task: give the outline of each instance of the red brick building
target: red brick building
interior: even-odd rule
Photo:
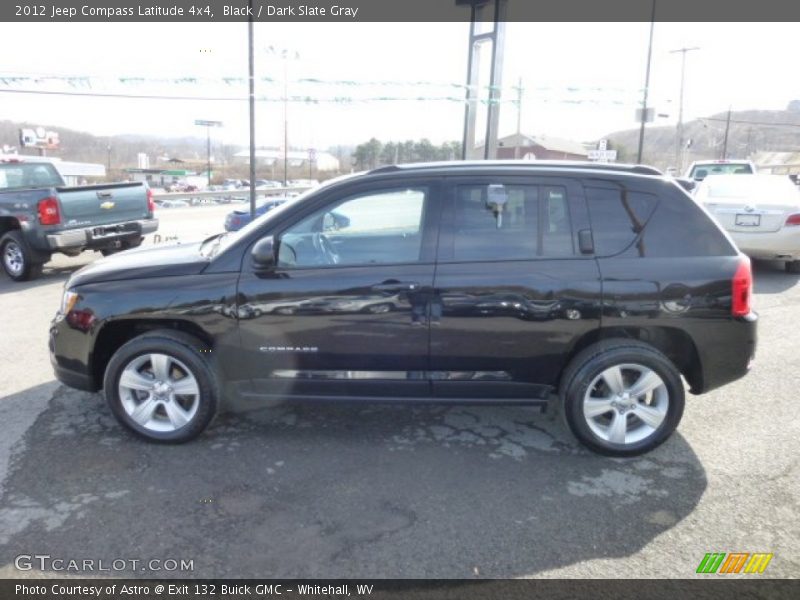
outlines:
[[[511,159],[515,158],[533,160],[588,160],[588,151],[581,143],[566,139],[541,135],[537,136],[518,134],[514,134],[498,139],[497,159]],[[478,151],[482,154],[482,148]]]

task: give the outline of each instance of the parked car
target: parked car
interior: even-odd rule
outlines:
[[[262,190],[267,189],[278,188],[282,187],[282,183],[274,180],[268,180],[260,179],[255,181],[255,186],[257,190]]]
[[[730,235],[742,252],[752,257],[785,261],[786,272],[800,273],[800,190],[784,175],[754,174],[745,176],[739,175],[716,175],[707,177],[698,187],[695,196]]]
[[[237,231],[252,221],[252,219],[249,208],[236,209],[227,214],[225,218],[224,227],[225,231]],[[287,201],[288,197],[282,196],[270,198],[268,200],[257,205],[256,210],[256,218],[279,206]]]
[[[0,254],[4,271],[12,280],[21,281],[36,278],[55,252],[75,256],[86,250],[97,250],[106,255],[141,245],[144,235],[157,230],[158,221],[154,216],[155,205],[147,185],[141,182],[101,184],[66,187],[61,176],[51,162],[29,161],[21,159],[0,159]]]
[[[706,160],[693,162],[687,170],[685,174],[685,178],[697,181],[702,181],[707,175],[742,174],[748,175],[757,173],[757,167],[752,161],[746,160],[726,160]]]
[[[576,438],[597,452],[619,456],[639,455],[665,442],[680,422],[685,403],[684,378],[693,394],[707,393],[747,374],[755,353],[757,316],[751,309],[751,264],[714,220],[679,185],[646,167],[589,163],[484,161],[392,166],[330,181],[235,232],[213,236],[200,243],[134,251],[86,266],[70,276],[50,331],[50,354],[57,378],[71,387],[103,392],[113,414],[127,428],[152,442],[186,442],[203,432],[218,411],[237,399],[309,399],[556,404]]]

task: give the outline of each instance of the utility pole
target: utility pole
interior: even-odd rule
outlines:
[[[727,158],[727,154],[728,138],[730,126],[731,118],[731,109],[730,105],[727,114],[726,125],[725,129],[723,145],[722,154],[721,158],[724,160]]]
[[[519,154],[521,139],[521,126],[522,104],[523,93],[522,78],[520,77],[518,82],[517,91],[517,98],[516,102],[517,106],[517,126],[516,130],[517,136],[517,143],[515,144],[514,155],[514,159],[519,159]]]
[[[643,94],[643,102],[640,126],[637,159],[637,164],[642,162],[645,126],[647,120],[649,84],[650,76],[653,39],[654,28],[656,8],[656,0],[652,0],[652,7],[647,58],[645,82]]]
[[[683,47],[669,52],[672,54],[677,53],[681,53],[681,72],[678,122],[676,130],[676,152],[675,157],[676,167],[679,173],[682,171],[683,141],[684,132],[683,129],[683,107],[684,97],[685,67],[686,53],[692,51],[701,49],[698,47]]]

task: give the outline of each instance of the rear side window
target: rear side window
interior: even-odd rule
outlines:
[[[485,185],[465,185],[456,187],[455,211],[454,216],[453,258],[457,261],[504,260],[513,259],[534,259],[538,257],[565,257],[574,255],[572,229],[566,188],[559,186],[489,184]]]
[[[7,189],[27,187],[50,187],[63,185],[60,176],[52,165],[44,163],[10,163],[6,164],[0,164],[0,189]]]
[[[597,256],[613,256],[626,251],[625,256],[655,257],[687,257],[731,255],[735,251],[707,214],[688,197],[677,194],[664,196],[660,201],[656,195],[617,188],[586,187],[586,194]]]
[[[682,257],[727,256],[735,254],[735,250],[713,221],[691,198],[676,194],[674,197],[667,197],[662,200],[646,227],[641,242],[640,255],[651,257]]]

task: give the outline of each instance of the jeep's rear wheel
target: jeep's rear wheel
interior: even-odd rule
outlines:
[[[152,441],[165,442],[183,442],[193,439],[205,429],[216,413],[218,400],[216,376],[206,358],[201,355],[202,342],[188,335],[166,331],[143,334],[123,345],[113,356],[106,370],[104,388],[107,401],[116,418],[131,431]]]
[[[665,441],[675,430],[682,416],[685,401],[683,385],[678,370],[668,358],[651,346],[637,341],[609,340],[589,347],[576,357],[565,372],[561,392],[567,424],[576,437],[589,448],[600,453],[615,456],[634,456],[650,451]]]

